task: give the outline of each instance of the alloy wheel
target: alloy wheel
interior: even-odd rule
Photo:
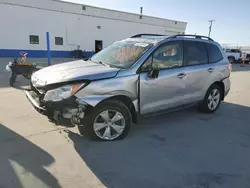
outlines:
[[[123,132],[125,128],[125,119],[123,115],[119,112],[116,110],[105,110],[97,115],[94,121],[93,128],[96,135],[100,138],[104,140],[113,140],[120,136]]]
[[[208,107],[211,111],[215,110],[218,106],[220,102],[221,97],[220,95],[220,91],[217,89],[213,89],[209,95],[208,100]]]

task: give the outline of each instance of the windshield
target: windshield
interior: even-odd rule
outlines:
[[[135,41],[129,41],[126,40],[122,41],[116,42],[101,51],[95,55],[90,60],[97,63],[101,63],[116,67],[123,68],[127,68],[133,65],[141,56],[143,54],[150,48],[154,45],[150,43],[142,43]]]

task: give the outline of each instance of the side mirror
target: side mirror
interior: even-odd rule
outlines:
[[[148,73],[148,77],[153,79],[158,78],[160,70],[158,67],[156,67],[152,66]]]

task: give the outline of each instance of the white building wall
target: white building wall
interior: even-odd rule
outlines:
[[[59,51],[67,51],[76,49],[78,44],[82,50],[91,51],[95,50],[95,40],[102,40],[104,48],[105,47],[115,41],[140,33],[151,33],[172,35],[185,32],[186,27],[186,23],[182,22],[145,16],[140,19],[140,15],[105,9],[85,5],[86,10],[83,10],[83,5],[63,2],[60,2],[56,0],[0,0],[0,17],[5,19],[1,24],[0,37],[0,49],[41,50],[46,50],[46,31],[50,32],[51,44],[51,49]],[[39,35],[39,44],[30,44],[29,35]],[[54,37],[63,37],[64,46],[55,45]],[[100,29],[96,28],[101,25]]]

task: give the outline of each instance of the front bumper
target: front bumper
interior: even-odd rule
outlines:
[[[34,91],[30,90],[25,90],[25,94],[27,98],[33,107],[40,113],[47,116],[48,118],[53,120],[58,121],[62,119],[69,119],[74,120],[74,124],[80,123],[80,119],[84,119],[84,111],[87,107],[87,104],[84,104],[77,102],[77,97],[73,96],[67,99],[65,99],[61,101],[55,102],[50,101],[48,102],[44,102],[40,99],[38,98],[40,97],[38,93]]]
[[[41,106],[39,100],[39,99],[35,92],[34,91],[30,91],[26,90],[25,93],[26,96],[29,101],[35,109],[39,112],[43,114],[46,113],[46,108]]]

